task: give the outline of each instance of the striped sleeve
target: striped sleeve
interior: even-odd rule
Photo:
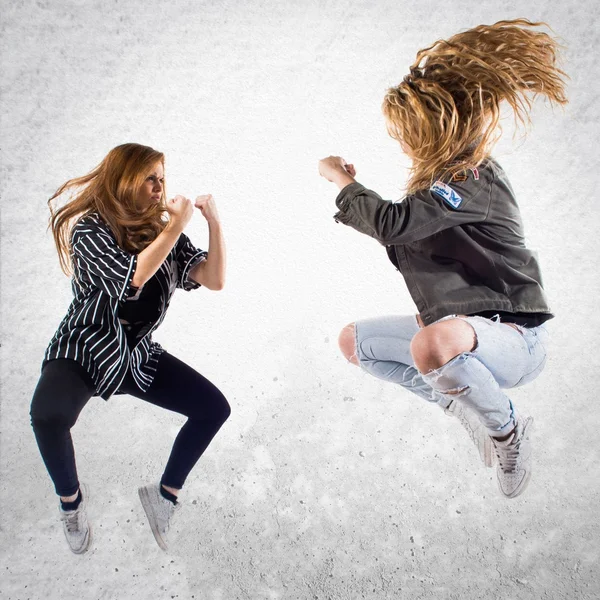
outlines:
[[[128,253],[120,248],[108,230],[95,222],[86,219],[77,223],[73,229],[71,241],[73,260],[78,276],[88,279],[92,285],[97,287],[110,296],[121,300],[133,294],[135,290],[131,283],[137,266],[137,255]]]
[[[189,291],[200,287],[199,283],[190,278],[190,272],[193,267],[205,260],[207,256],[207,252],[199,249],[194,246],[186,235],[182,233],[178,241],[176,249],[176,257],[178,269],[178,276],[177,287]]]

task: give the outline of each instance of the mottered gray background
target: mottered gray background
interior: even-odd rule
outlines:
[[[597,151],[599,129],[597,45],[599,9],[596,2],[507,2],[305,1],[6,1],[1,1],[1,439],[0,595],[7,600],[169,598],[194,599],[515,598],[596,598],[599,584],[598,372]],[[336,347],[339,328],[360,317],[415,311],[401,279],[377,242],[333,221],[335,188],[317,175],[317,159],[336,153],[357,165],[358,180],[390,199],[401,198],[409,162],[387,135],[380,108],[386,88],[399,82],[419,49],[468,27],[521,16],[548,22],[562,41],[571,103],[563,110],[536,101],[530,136],[514,135],[509,115],[495,155],[507,171],[521,204],[529,245],[538,250],[555,318],[550,324],[553,341],[548,367],[538,380],[511,393],[518,408],[534,416],[535,472],[525,495],[509,502],[497,492],[493,471],[484,469],[460,424],[405,391],[372,378],[347,364]],[[86,556],[71,555],[64,541],[53,490],[34,441],[27,412],[44,351],[71,299],[69,280],[62,275],[47,224],[47,199],[66,179],[89,172],[115,145],[133,140],[165,151],[168,194],[213,194],[221,214],[229,252],[228,282],[223,292],[180,292],[155,339],[217,384],[230,400],[234,412],[189,478],[166,555],[155,545],[137,497],[137,485],[158,479],[182,418],[128,397],[90,400],[73,430],[81,479],[90,485],[94,544]],[[197,245],[207,247],[207,226],[198,213],[186,231]]]

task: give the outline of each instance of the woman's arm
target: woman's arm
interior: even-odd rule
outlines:
[[[346,163],[346,162],[343,158],[335,156],[331,156],[319,161],[319,174],[331,182],[335,183],[338,187],[341,190],[348,185],[355,182],[356,171],[353,164]]]
[[[203,261],[191,269],[190,274],[191,279],[211,290],[220,290],[224,287],[226,267],[226,250],[220,221],[214,200],[211,194],[196,197],[195,206],[200,210],[207,221],[209,229],[209,244],[207,258]]]
[[[319,173],[328,180],[337,184],[341,190],[336,199],[336,205],[340,211],[333,216],[336,220],[374,238],[383,245],[397,245],[409,243],[428,237],[448,228],[484,221],[487,217],[491,200],[491,193],[489,180],[478,175],[476,180],[471,173],[464,182],[452,182],[452,186],[442,181],[437,181],[428,189],[420,190],[408,196],[401,203],[384,200],[376,193],[366,188],[354,180],[355,169],[340,157],[331,156],[319,161]]]
[[[193,208],[190,200],[182,196],[177,196],[167,202],[167,209],[171,219],[165,228],[150,245],[137,255],[137,265],[131,282],[134,287],[142,287],[158,270],[177,242],[180,236],[193,214]]]

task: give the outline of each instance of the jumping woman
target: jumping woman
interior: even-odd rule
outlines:
[[[183,232],[195,212],[192,201],[180,195],[166,201],[163,153],[138,144],[124,144],[113,149],[90,174],[65,182],[50,199],[51,224],[62,270],[71,274],[74,299],[45,353],[41,376],[34,393],[31,408],[32,425],[40,451],[60,500],[59,510],[67,542],[74,553],[84,553],[90,546],[92,538],[86,512],[89,495],[88,485],[79,482],[70,430],[92,395],[108,400],[113,394],[127,394],[189,417],[177,436],[160,482],[139,487],[139,496],[156,541],[163,550],[167,549],[167,533],[172,515],[179,506],[177,496],[191,470],[231,412],[225,397],[211,382],[153,342],[151,336],[163,320],[175,289],[193,290],[202,285],[212,290],[223,289],[225,274],[225,249],[218,213],[212,195],[197,196],[195,205],[209,224],[209,252],[197,249]],[[66,191],[74,192],[70,200],[57,209],[53,203]]]
[[[566,104],[562,71],[556,67],[557,42],[535,28],[543,24],[521,19],[479,26],[420,51],[403,82],[388,91],[382,106],[388,129],[413,162],[405,199],[391,203],[355,181],[356,169],[340,157],[332,156],[319,161],[319,174],[339,186],[336,220],[378,240],[385,247],[390,260],[401,273],[418,310],[418,315],[377,317],[351,323],[340,332],[339,345],[347,360],[375,376],[398,384],[458,417],[475,443],[487,467],[497,461],[497,478],[501,494],[512,499],[524,491],[531,477],[531,418],[518,413],[504,390],[531,382],[544,368],[548,335],[544,323],[553,317],[546,300],[537,255],[526,247],[520,211],[506,173],[489,154],[499,134],[500,105],[506,101],[514,113],[516,122],[527,123],[532,100],[539,94],[558,104]]]

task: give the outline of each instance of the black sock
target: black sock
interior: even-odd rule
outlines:
[[[161,483],[160,488],[160,492],[163,498],[164,498],[170,501],[175,505],[177,504],[177,496],[176,496],[165,489],[163,485]]]
[[[75,500],[71,502],[65,502],[61,499],[60,504],[61,502],[61,507],[63,511],[72,511],[77,509],[82,501],[82,496],[81,491],[79,488],[77,496]]]

